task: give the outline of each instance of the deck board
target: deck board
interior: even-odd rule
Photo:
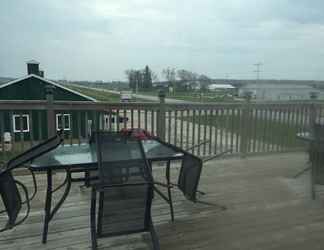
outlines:
[[[224,205],[229,209],[223,211],[216,206],[201,204],[194,204],[184,199],[180,191],[174,190],[175,223],[170,222],[169,208],[157,195],[154,200],[152,211],[156,229],[160,239],[161,249],[174,249],[181,250],[194,249],[205,250],[210,249],[231,250],[244,249],[281,250],[294,249],[324,249],[324,187],[317,186],[317,200],[313,201],[310,195],[309,172],[296,179],[292,177],[305,166],[307,159],[306,155],[302,153],[289,153],[264,156],[257,156],[244,159],[234,158],[210,161],[204,167],[199,188],[208,194],[200,197],[201,201]],[[26,223],[11,231],[0,234],[0,249],[28,250],[41,249],[61,249],[65,250],[84,249],[90,249],[89,208],[90,190],[84,188],[80,189],[79,184],[74,183],[70,195],[50,225],[47,245],[42,245],[41,239],[44,211],[44,200],[46,184],[45,175],[38,175],[39,192],[32,204],[31,214]],[[125,236],[99,239],[99,249],[131,250],[150,249],[150,240],[148,234],[134,234]],[[56,173],[54,179],[54,183],[59,184],[64,178],[64,173]],[[157,179],[163,180],[162,168],[157,167],[154,174]],[[32,183],[31,179],[27,176],[19,176],[29,187]],[[174,182],[180,166],[175,165],[172,172]],[[0,217],[0,223],[4,221],[5,217]]]

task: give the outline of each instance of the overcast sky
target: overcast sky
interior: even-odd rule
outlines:
[[[324,0],[167,0],[45,0],[0,0],[0,59],[0,76],[20,77],[26,74],[25,60],[34,59],[39,61],[47,77],[55,79],[104,80],[125,80],[124,70],[131,68],[143,68],[147,65],[160,75],[161,70],[168,66],[190,70],[217,78],[256,78],[254,63],[263,62],[261,78],[292,79],[305,79],[324,80]]]

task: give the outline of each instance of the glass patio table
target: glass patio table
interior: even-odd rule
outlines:
[[[46,172],[47,176],[47,186],[45,206],[45,217],[44,222],[42,242],[46,244],[49,224],[53,217],[62,205],[69,194],[72,182],[77,181],[85,181],[85,178],[79,178],[73,179],[71,175],[76,172],[81,173],[86,173],[97,169],[97,157],[95,144],[83,143],[81,144],[63,145],[37,158],[27,166],[33,171]],[[176,160],[181,160],[184,155],[184,151],[170,144],[157,140],[159,139],[142,140],[142,142],[147,160],[151,163],[154,161],[162,161],[166,162],[166,174],[167,186],[169,187],[170,183],[170,169],[171,161]],[[66,173],[66,177],[63,183],[53,190],[53,181],[52,174],[57,170],[64,170]],[[65,186],[65,189],[61,198],[52,209],[52,194]],[[172,221],[173,219],[173,208],[170,187],[168,189],[168,193],[169,199],[165,199],[170,205]],[[118,147],[115,152],[112,152],[112,157],[116,154],[118,154]]]

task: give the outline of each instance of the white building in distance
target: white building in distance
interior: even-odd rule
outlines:
[[[291,100],[310,100],[310,92],[317,92],[319,99],[323,94],[319,90],[309,85],[295,84],[274,84],[264,83],[260,84],[254,83],[248,83],[239,88],[238,95],[243,98],[246,92],[250,92],[252,95],[252,99],[263,101],[279,101],[284,100],[282,101]]]

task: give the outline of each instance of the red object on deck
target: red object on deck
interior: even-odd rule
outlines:
[[[128,129],[124,128],[120,130],[120,133],[126,136],[128,136],[136,138],[140,140],[145,140],[152,139],[155,137],[151,135],[151,133],[143,129],[138,128]]]

